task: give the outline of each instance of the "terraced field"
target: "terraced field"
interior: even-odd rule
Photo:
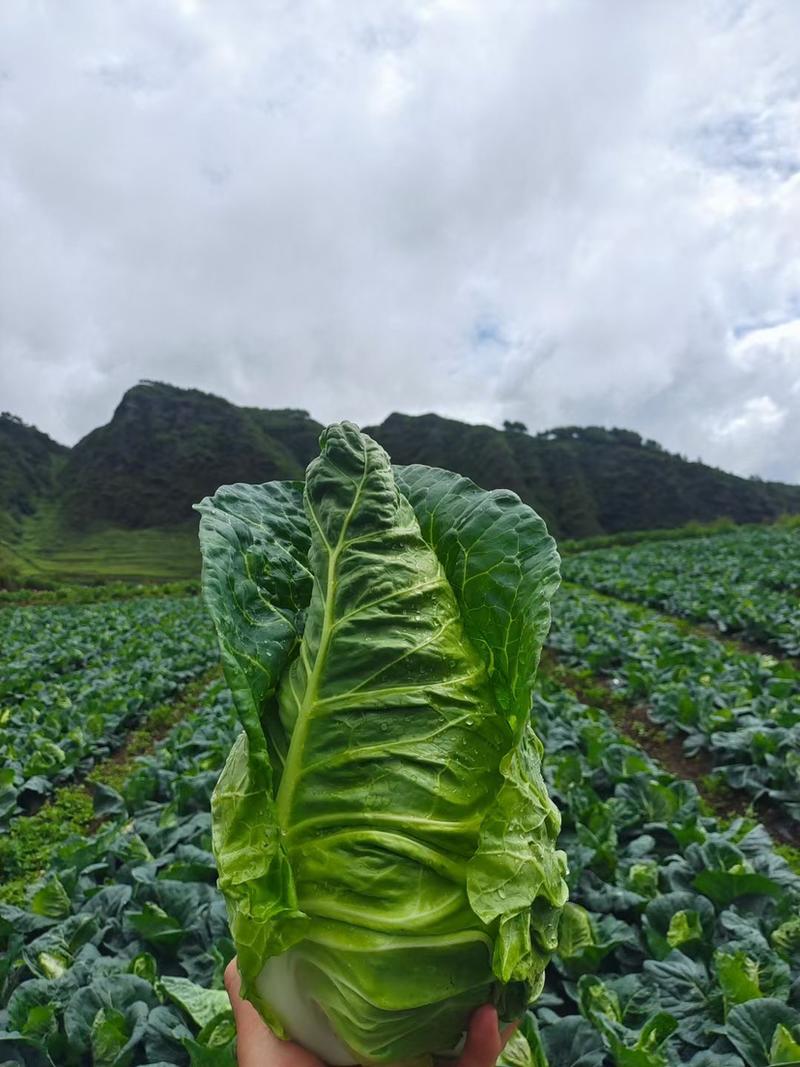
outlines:
[[[800,811],[800,676],[791,659],[709,636],[654,611],[570,586],[559,593],[549,651],[544,659],[532,717],[545,746],[545,774],[563,817],[561,844],[569,856],[571,894],[544,993],[506,1056],[517,1067],[756,1067],[800,1061],[800,866],[797,848]],[[209,796],[238,728],[226,687],[213,675],[214,643],[198,599],[167,598],[1,610],[3,742],[14,777],[6,774],[0,850],[0,1065],[234,1066],[234,1035],[221,975],[233,952],[210,849]],[[724,554],[694,540],[680,547],[686,558],[717,559]],[[587,580],[593,552],[566,562],[571,580]],[[711,567],[698,565],[693,582],[696,595]],[[668,613],[700,618],[670,601]],[[786,605],[794,593],[776,588]],[[720,536],[731,546],[739,534]]]

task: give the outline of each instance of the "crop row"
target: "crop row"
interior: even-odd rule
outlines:
[[[170,698],[218,659],[217,646],[199,598],[168,598],[131,600],[110,604],[0,610],[0,829],[35,796],[42,796],[73,775],[84,771],[118,745],[123,734],[149,710]]]
[[[800,655],[800,527],[780,526],[749,528],[705,538],[647,543],[627,548],[600,549],[565,558],[564,575],[570,581],[623,598],[637,601],[695,621],[713,623],[722,632],[736,633],[749,640],[769,644],[778,651],[793,656]]]
[[[640,750],[620,738],[604,712],[586,707],[567,691],[543,682],[533,715],[545,745],[547,782],[564,817],[561,845],[569,854],[571,900],[562,922],[559,952],[549,971],[546,989],[524,1031],[534,1043],[537,1023],[549,1059],[530,1062],[553,1067],[662,1067],[666,1064],[764,1067],[753,1033],[768,1051],[791,1049],[799,1025],[800,880],[775,853],[761,828],[741,821],[725,828],[704,814],[695,788],[664,773]],[[237,728],[227,690],[217,684],[194,714],[177,726],[151,757],[142,758],[120,794],[104,789],[98,799],[108,822],[93,840],[73,839],[60,849],[43,881],[31,889],[25,907],[0,907],[0,1062],[68,1067],[86,1062],[233,1067],[232,1025],[222,990],[222,970],[233,952],[210,850],[209,795]]]
[[[766,655],[741,653],[715,640],[694,635],[650,611],[565,588],[558,595],[549,644],[567,665],[587,668],[607,677],[612,690],[632,702],[646,704],[650,717],[670,734],[683,733],[683,747],[688,756],[707,749],[726,784],[755,798],[766,796],[780,805],[790,819],[800,820],[800,673],[792,665]]]
[[[197,595],[200,591],[200,581],[188,579],[168,582],[134,583],[119,581],[106,581],[93,585],[44,581],[12,589],[0,589],[0,605],[11,605],[40,606],[54,604],[70,604],[103,602],[134,598]]]
[[[543,682],[534,703],[534,720],[545,745],[547,784],[563,816],[560,844],[569,857],[570,899],[561,923],[558,953],[549,970],[544,994],[523,1029],[523,1039],[540,1053],[526,1061],[539,1067],[678,1067],[757,1067],[800,1059],[800,879],[774,851],[767,833],[757,825],[740,819],[725,827],[705,814],[695,786],[665,773],[641,750],[622,739],[604,712],[581,704],[572,693]]]
[[[223,969],[233,953],[224,904],[215,884],[216,872],[210,849],[210,793],[237,730],[229,693],[219,682],[211,686],[196,710],[174,728],[151,757],[140,757],[121,794],[104,787],[98,793],[98,808],[108,821],[93,839],[73,837],[57,852],[44,879],[31,890],[25,908],[0,903],[0,1062],[39,1067],[75,1067],[84,1063],[178,1065],[234,1067],[232,1021],[222,983]]]

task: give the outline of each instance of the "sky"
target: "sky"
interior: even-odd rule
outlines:
[[[315,0],[208,0],[2,0],[0,19],[0,407],[69,444],[109,419],[124,390],[143,377],[200,388],[248,405],[306,408],[319,421],[379,422],[392,411],[437,413],[471,422],[523,421],[532,432],[570,423],[632,428],[675,451],[745,475],[800,482],[800,4],[795,0]]]

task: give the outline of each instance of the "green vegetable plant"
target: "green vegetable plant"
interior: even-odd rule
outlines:
[[[611,691],[625,701],[647,705],[649,718],[672,735],[683,734],[683,748],[689,757],[706,750],[714,761],[715,771],[723,783],[756,799],[766,797],[779,807],[787,824],[800,822],[800,671],[791,663],[760,654],[743,652],[710,638],[690,634],[652,611],[568,587],[560,592],[548,644],[569,668],[588,669],[610,678]]]
[[[748,640],[771,645],[778,654],[800,655],[800,614],[796,597],[800,588],[800,531],[795,520],[777,525],[733,528],[696,539],[680,539],[586,552],[565,561],[566,579],[603,592],[648,605],[713,627],[723,634],[733,634]]]
[[[304,485],[292,482],[226,486],[200,504],[204,595],[219,637],[223,666],[243,725],[212,799],[214,849],[242,977],[242,990],[279,1034],[292,1036],[333,1064],[394,1062],[454,1048],[474,1007],[493,1000],[503,1020],[517,1018],[541,990],[567,892],[565,855],[555,847],[561,820],[541,777],[542,747],[528,719],[533,683],[559,577],[557,553],[541,519],[511,492],[487,492],[451,472],[421,466],[393,467],[384,450],[349,422],[325,429]]]
[[[117,748],[128,730],[146,721],[157,706],[176,697],[179,691],[209,668],[217,658],[214,637],[198,597],[166,596],[123,600],[115,603],[81,604],[11,608],[0,607],[0,836],[19,815],[36,807],[59,786],[83,775]]]

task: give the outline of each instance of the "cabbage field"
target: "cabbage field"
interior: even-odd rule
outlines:
[[[532,718],[545,749],[544,778],[563,819],[559,845],[568,856],[570,893],[543,993],[503,1056],[514,1067],[753,1067],[800,1062],[800,577],[800,530],[778,526],[569,555],[534,696]],[[0,608],[0,1066],[235,1067],[234,1031],[221,976],[234,951],[211,850],[210,794],[240,727],[217,663],[217,641],[199,597],[168,595]]]
[[[762,643],[779,654],[800,656],[800,553],[798,547],[800,528],[794,519],[778,527],[744,527],[724,535],[640,544],[633,549],[611,548],[579,554],[566,561],[564,573],[567,580],[626,599],[630,599],[694,621],[711,623],[720,632]]]

